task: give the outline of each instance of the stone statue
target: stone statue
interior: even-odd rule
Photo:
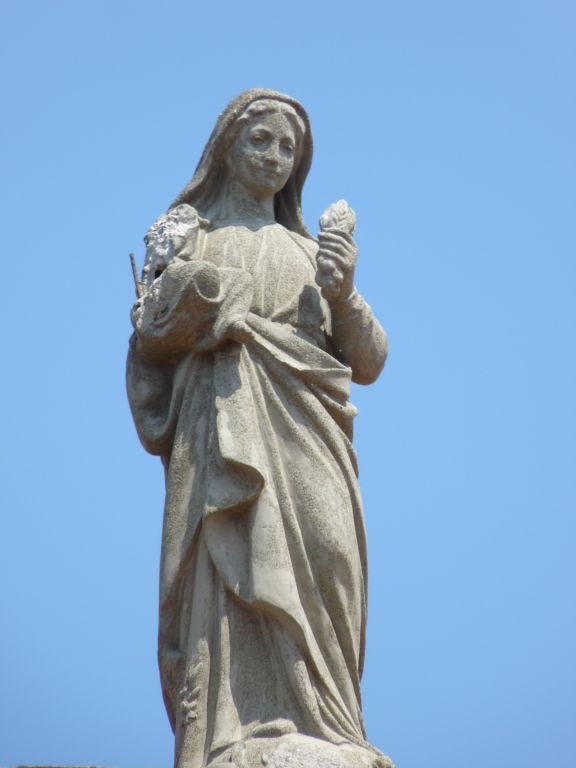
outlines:
[[[354,408],[348,401],[350,381],[371,384],[383,369],[387,348],[385,333],[353,285],[357,251],[352,235],[356,216],[342,200],[324,212],[317,241],[308,233],[301,214],[301,195],[313,152],[308,114],[296,100],[274,91],[255,89],[239,95],[219,117],[192,180],[146,235],[147,254],[132,319],[134,328],[127,365],[128,394],[135,423],[145,450],[162,458],[166,483],[160,586],[159,661],[164,699],[175,737],[176,768],[313,765],[332,766],[392,766],[388,759],[365,740],[360,700],[366,617],[366,543],[355,456],[351,443]]]

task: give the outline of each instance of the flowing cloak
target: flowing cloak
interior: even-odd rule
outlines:
[[[354,408],[348,402],[352,369],[335,358],[329,335],[330,311],[314,281],[316,243],[275,224],[253,231],[243,227],[221,227],[206,234],[192,261],[171,264],[163,273],[155,294],[137,310],[127,369],[128,395],[139,436],[146,450],[161,457],[167,474],[160,579],[159,659],[165,704],[176,736],[176,765],[194,768],[211,763],[238,741],[295,731],[336,743],[367,745],[362,722],[359,685],[363,662],[366,616],[366,544],[355,457],[351,443]],[[365,355],[382,356],[380,328],[364,301],[341,320],[357,327],[357,341]]]

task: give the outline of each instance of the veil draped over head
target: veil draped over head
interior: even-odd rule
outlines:
[[[169,207],[171,209],[182,204],[188,204],[196,208],[201,215],[206,215],[209,207],[214,203],[223,184],[226,171],[225,156],[228,134],[235,122],[253,102],[261,100],[276,101],[291,106],[303,122],[304,128],[291,177],[281,191],[276,194],[274,202],[276,221],[288,229],[304,236],[310,238],[302,216],[301,205],[302,190],[312,161],[313,143],[308,115],[300,103],[291,97],[273,90],[262,88],[246,90],[229,104],[219,117],[202,155],[193,177]]]

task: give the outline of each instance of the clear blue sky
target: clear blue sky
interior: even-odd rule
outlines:
[[[344,196],[358,212],[358,285],[390,332],[391,355],[379,383],[353,392],[360,411],[355,432],[370,543],[370,611],[363,705],[369,736],[403,768],[573,768],[576,751],[576,522],[575,336],[576,332],[576,7],[568,0],[287,2],[83,2],[6,2],[0,14],[2,119],[0,124],[1,214],[3,234],[2,455],[0,562],[0,763],[94,764],[124,768],[170,768],[173,742],[161,700],[156,663],[157,578],[163,493],[162,466],[139,447],[124,393],[124,363],[133,291],[128,259],[131,249],[142,262],[144,232],[188,181],[219,111],[246,87],[264,85],[292,94],[310,110],[317,151],[304,198],[305,218],[314,232],[323,207]]]

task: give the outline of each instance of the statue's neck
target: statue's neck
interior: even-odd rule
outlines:
[[[221,222],[246,226],[250,228],[263,226],[275,223],[274,204],[274,195],[257,196],[252,194],[242,185],[234,179],[230,179],[209,217],[215,225]]]

